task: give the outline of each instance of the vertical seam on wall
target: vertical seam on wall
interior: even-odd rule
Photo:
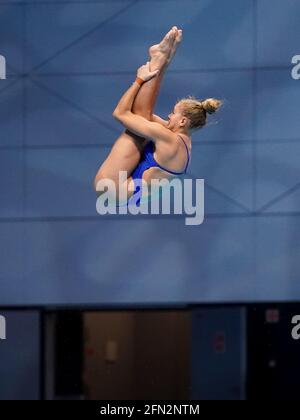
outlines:
[[[26,3],[20,6],[22,7],[22,36],[23,40],[22,47],[22,79],[21,83],[22,93],[22,181],[22,216],[25,221],[26,211],[26,169],[27,165],[26,160],[26,119],[27,115],[26,108],[26,75],[27,62],[26,55],[26,44],[27,40],[26,33]],[[22,282],[25,292],[26,284],[26,224],[22,222],[22,247],[22,262],[23,280]]]
[[[253,134],[252,143],[252,147],[253,169],[253,182],[252,199],[253,211],[256,212],[257,206],[257,76],[258,46],[258,25],[257,4],[257,0],[253,0],[253,127],[252,136]]]
[[[257,95],[258,95],[258,47],[258,0],[253,0],[253,29],[254,27],[253,36],[253,141],[252,145],[253,159],[253,211],[254,211],[252,240],[253,246],[253,260],[254,264],[253,271],[253,277],[257,279],[258,269],[258,231],[257,227],[258,219],[255,215],[257,210],[257,193],[258,171],[257,173],[258,163],[257,161],[258,157],[257,145],[258,138],[257,113],[258,99]]]

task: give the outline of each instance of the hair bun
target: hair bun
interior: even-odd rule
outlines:
[[[207,113],[212,114],[216,112],[221,106],[222,105],[222,101],[213,98],[209,98],[201,102],[201,104],[203,108]]]

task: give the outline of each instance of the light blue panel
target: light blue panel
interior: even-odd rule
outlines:
[[[272,204],[263,213],[272,213],[276,212],[281,213],[294,213],[294,217],[300,210],[300,183],[289,190],[289,191],[284,192],[277,197],[276,202],[272,202]]]
[[[24,266],[23,262],[24,234],[24,226],[20,223],[8,223],[0,222],[0,247],[1,251],[0,256],[0,305],[15,304],[21,304],[25,303],[23,294],[24,284]]]
[[[39,303],[92,303],[96,304],[115,303],[159,303],[229,301],[249,301],[255,298],[255,280],[253,276],[254,264],[254,248],[252,234],[252,221],[248,219],[207,220],[202,226],[192,228],[185,226],[184,219],[141,220],[137,218],[112,220],[100,217],[98,222],[27,223],[26,239],[30,245],[26,251],[26,273],[25,288],[27,295],[23,298],[28,304]]]
[[[293,190],[300,182],[299,160],[300,152],[300,143],[291,143],[282,144],[261,144],[257,146],[257,206],[260,208],[280,198],[286,198],[285,193],[289,190]],[[289,201],[285,200],[282,208],[280,201],[276,207],[277,211],[300,211],[299,200],[291,194]],[[268,211],[276,210],[271,206]]]
[[[299,139],[300,135],[299,102],[299,93],[300,83],[292,79],[289,68],[288,70],[266,71],[262,71],[258,72],[257,101],[257,135],[259,140],[274,140]]]
[[[6,58],[7,68],[7,73],[22,73],[23,69],[24,51],[24,30],[23,7],[16,5],[10,4],[12,5],[5,5],[0,3],[0,54]]]
[[[53,4],[37,3],[27,6],[27,14],[30,24],[27,29],[27,34],[28,46],[31,52],[27,60],[27,70],[35,68],[48,61],[52,57],[57,55],[57,60],[74,45],[76,50],[77,43],[81,40],[93,35],[95,28],[102,26],[105,21],[109,21],[123,9],[127,7],[131,2],[129,1],[103,1],[105,2],[84,3],[65,2]],[[103,36],[94,44],[89,44],[89,54],[94,58],[95,54],[99,49],[99,43],[103,42]],[[77,57],[74,61],[80,61],[85,60],[81,50],[77,48]],[[50,61],[46,67],[48,72],[59,69]],[[67,70],[60,68],[60,72]],[[98,71],[100,70],[98,60]],[[78,69],[73,68],[72,72]],[[92,35],[87,35],[90,31]]]
[[[257,219],[257,266],[256,281],[259,285],[257,296],[257,300],[266,301],[283,301],[288,300],[295,301],[299,299],[300,293],[300,286],[299,277],[300,263],[299,254],[300,250],[299,237],[300,222],[298,217],[270,217],[267,216]]]
[[[32,83],[28,84],[28,117],[27,122],[28,134],[25,141],[29,145],[58,145],[113,144],[123,130],[122,126],[113,119],[112,113],[122,95],[134,78],[114,77],[93,76],[89,77],[71,77],[67,76],[56,78],[43,78],[37,81],[40,84]]]
[[[253,0],[228,0],[225,7],[220,7],[220,3],[212,0],[197,1],[193,0],[185,1],[168,1],[154,2],[150,1],[130,2],[107,1],[95,11],[95,16],[91,19],[86,19],[86,11],[78,18],[80,11],[78,6],[68,6],[65,18],[63,13],[64,9],[57,8],[57,16],[50,17],[50,26],[37,24],[38,19],[33,19],[33,26],[31,30],[31,38],[36,40],[37,34],[42,36],[48,43],[52,36],[56,37],[57,22],[54,30],[51,21],[59,20],[58,37],[61,31],[71,33],[68,24],[68,19],[77,22],[78,34],[71,45],[50,62],[45,64],[39,71],[44,72],[54,71],[85,72],[106,71],[111,72],[136,69],[142,62],[146,61],[149,47],[159,42],[163,34],[167,32],[174,24],[185,29],[185,40],[177,60],[176,69],[239,68],[253,66]],[[101,7],[109,12],[114,11],[115,15],[108,24],[102,25],[98,14],[103,12]],[[36,11],[38,15],[51,13],[50,5],[44,12]],[[58,48],[62,48],[67,44],[54,41]],[[95,30],[94,20],[100,26]],[[79,39],[84,32],[89,34]]]
[[[203,129],[194,133],[192,138],[197,142],[206,141],[212,142],[213,141],[252,141],[254,136],[253,81],[253,73],[250,71],[238,72],[204,72],[188,74],[189,73],[177,74],[167,73],[162,88],[158,101],[157,113],[161,114],[165,117],[169,114],[177,100],[191,95],[200,99],[204,99],[214,97],[224,100],[224,106],[218,114],[209,117],[207,126]]]
[[[0,80],[0,123],[1,129],[0,146],[18,146],[22,144],[23,140],[23,83],[20,81],[12,80],[8,78],[5,80]],[[1,6],[0,11],[1,13]]]
[[[84,3],[66,2],[54,4],[48,4],[42,3],[31,4],[28,8],[28,17],[32,25],[28,29],[28,43],[35,53],[30,55],[28,62],[28,69],[36,69],[41,67],[44,71],[49,72],[65,71],[67,69],[58,68],[54,63],[71,50],[77,49],[77,57],[74,62],[85,60],[85,56],[82,55],[83,51],[76,46],[85,42],[85,39],[90,39],[94,33],[99,33],[104,24],[110,26],[110,22],[133,2],[129,1],[107,1]],[[102,36],[98,37],[97,42],[89,45],[89,52],[94,60],[97,53],[103,43],[109,42],[109,37],[106,39]],[[97,72],[101,66],[102,59],[97,61]],[[72,72],[78,70],[78,66],[72,68]]]
[[[193,147],[192,152],[192,160],[189,170],[189,174],[196,178],[204,179],[207,185],[220,193],[231,205],[230,209],[237,208],[240,212],[243,207],[245,211],[252,209],[253,173],[253,154],[251,145],[244,144],[228,144],[216,145],[212,143],[211,145],[198,145]],[[214,200],[212,203],[206,202],[206,210],[208,213],[223,212],[227,208],[214,207]]]
[[[0,155],[0,217],[11,217],[22,216],[23,208],[23,154],[22,150],[16,150],[0,150]]]
[[[98,168],[108,153],[108,149],[103,148],[95,149],[79,149],[43,150],[29,150],[26,155],[27,172],[26,197],[26,216],[92,216],[96,215],[96,195],[93,189],[93,181]]]
[[[40,349],[40,317],[38,312],[28,311],[0,311],[1,315],[5,316],[6,320],[7,339],[0,342],[0,400],[38,400],[40,397],[40,362],[41,358]]]
[[[242,203],[232,198],[232,191],[230,191],[230,195],[228,195],[222,191],[222,185],[217,188],[209,184],[207,179],[205,182],[205,215],[220,215],[239,214],[247,214],[247,208],[244,207]],[[246,187],[249,188],[249,186]]]
[[[300,4],[298,0],[285,0],[284,2],[280,0],[257,0],[258,20],[258,66],[290,66],[291,59],[294,55],[299,54],[299,44],[300,30],[299,26]]]

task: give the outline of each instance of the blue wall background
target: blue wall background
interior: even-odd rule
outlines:
[[[300,82],[291,78],[291,58],[299,52],[299,27],[300,5],[299,0],[181,0],[149,0],[41,1],[0,1],[0,53],[7,59],[7,80],[0,80],[0,250],[0,305],[107,303],[119,304],[294,300],[300,298],[299,191],[300,121],[299,116]],[[166,117],[177,98],[191,94],[201,98],[214,96],[226,99],[226,105],[207,129],[194,134],[193,155],[189,176],[206,180],[205,203],[206,220],[202,226],[186,227],[182,216],[98,217],[92,183],[95,172],[120,132],[120,127],[110,116],[120,96],[133,79],[137,68],[147,60],[147,51],[174,23],[185,30],[184,41],[163,85],[156,112]]]

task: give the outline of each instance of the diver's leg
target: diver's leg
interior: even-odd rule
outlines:
[[[135,100],[133,107],[133,112],[138,115],[140,115],[150,120],[152,116],[164,74],[176,52],[177,49],[182,39],[182,31],[177,29],[177,27],[173,27],[161,42],[161,43],[153,46],[149,49],[150,61],[150,67],[151,71],[160,70],[159,75],[147,82],[143,84]]]

